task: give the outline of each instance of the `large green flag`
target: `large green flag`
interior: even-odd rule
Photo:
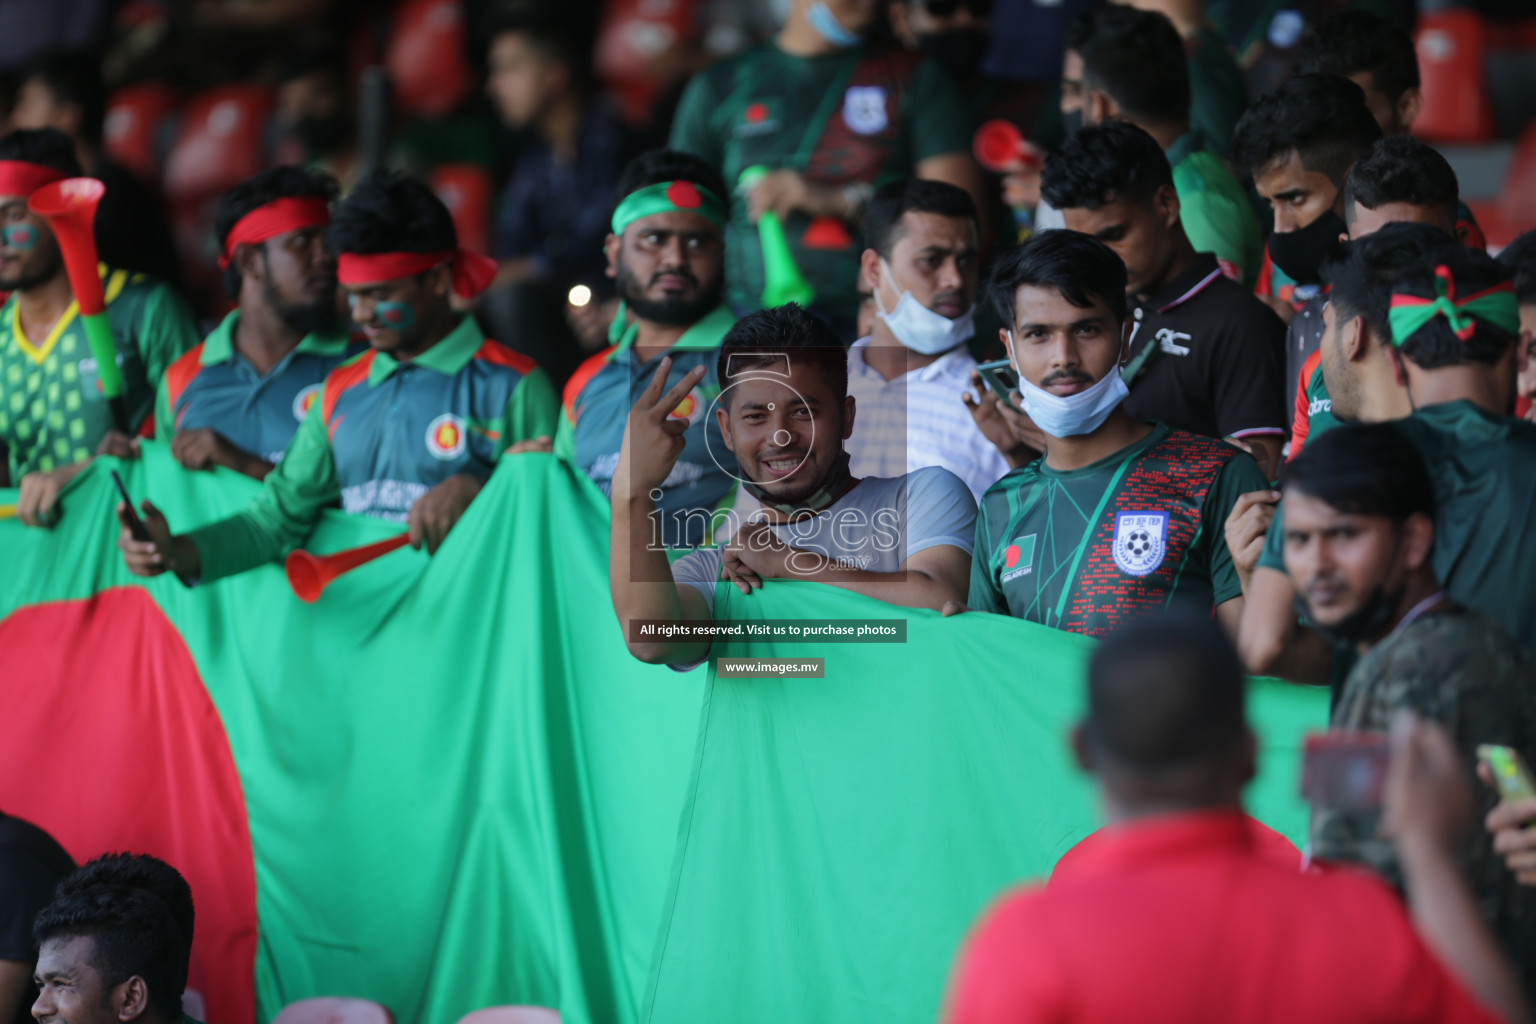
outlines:
[[[825,657],[825,679],[744,679],[640,665],[625,650],[606,590],[607,510],[602,496],[564,461],[541,455],[508,456],[436,556],[400,551],[339,579],[315,606],[294,600],[278,565],[199,588],[129,577],[115,548],[113,465],[182,530],[243,506],[256,487],[243,477],[182,472],[160,445],[134,463],[99,460],[65,495],[65,516],[52,532],[0,525],[0,809],[44,824],[79,858],[126,846],[166,855],[189,875],[200,909],[192,980],[208,995],[210,1024],[249,1024],[309,995],[362,995],[387,1004],[403,1024],[448,1024],[478,1006],[527,1002],[558,1007],[567,1022],[932,1021],[956,947],[973,917],[1005,887],[1047,874],[1056,857],[1095,826],[1089,788],[1068,764],[1064,735],[1078,708],[1089,640],[979,612],[947,620],[809,583],[771,583],[750,598],[722,591],[720,610],[735,619],[907,619],[905,644],[752,642],[718,652],[740,657]],[[1294,794],[1299,733],[1325,719],[1323,694],[1260,681],[1251,708],[1265,748],[1253,813],[1296,839],[1305,815]],[[329,513],[306,546],[326,552],[387,537],[400,527]]]

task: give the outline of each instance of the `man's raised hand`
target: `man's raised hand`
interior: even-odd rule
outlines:
[[[618,464],[613,481],[613,498],[638,498],[661,486],[670,474],[685,446],[684,434],[690,425],[688,420],[670,416],[705,375],[705,366],[696,367],[670,389],[664,388],[672,363],[670,357],[663,357],[659,367],[629,413]]]

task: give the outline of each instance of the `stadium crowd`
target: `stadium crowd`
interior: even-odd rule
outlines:
[[[1445,155],[1410,133],[1423,100],[1412,37],[1392,13],[1324,4],[1299,37],[1240,64],[1201,0],[1011,4],[986,0],[790,0],[709,7],[693,33],[628,76],[607,66],[584,14],[529,0],[468,5],[488,105],[513,144],[500,209],[465,215],[422,153],[477,146],[484,116],[415,124],[384,146],[335,33],[367,5],[268,3],[205,5],[163,44],[204,82],[221,55],[279,88],[272,159],[204,205],[168,213],[156,179],[123,165],[104,143],[106,61],[33,10],[34,49],[10,59],[0,156],[0,465],[23,523],[46,530],[68,509],[71,482],[97,458],[137,459],[152,440],[193,473],[221,468],[262,482],[246,509],[182,532],[147,499],[111,526],[130,571],[206,588],[300,548],[327,508],[406,524],[412,546],[436,552],[505,458],[559,458],[611,501],[610,599],[634,657],[688,671],[712,655],[708,641],[640,637],[633,620],[713,620],[719,583],[749,594],[769,580],[810,580],[945,616],[1003,615],[1097,638],[1072,753],[1100,787],[1107,828],[1064,858],[1047,886],[1003,897],[958,953],[946,1015],[958,1024],[1032,1020],[1527,1021],[1536,991],[1536,794],[1501,790],[1479,748],[1494,745],[1536,763],[1536,589],[1520,552],[1536,552],[1535,230],[1491,252]],[[192,928],[191,893],[174,868],[146,856],[108,855],[79,868],[41,830],[0,814],[0,1020],[180,1022]],[[1243,697],[1248,673],[1330,688],[1332,729],[1388,737],[1382,799],[1372,807],[1314,805],[1307,853],[1271,846],[1241,805],[1257,767]],[[83,176],[105,183],[86,263],[40,197]],[[77,267],[97,267],[118,372],[101,367]],[[269,42],[264,63],[230,39],[246,31]]]

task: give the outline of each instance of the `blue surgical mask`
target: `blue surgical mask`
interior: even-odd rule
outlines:
[[[874,296],[877,307],[877,315],[889,328],[901,344],[915,352],[926,355],[934,355],[949,351],[972,337],[974,333],[974,304],[961,316],[953,320],[925,307],[908,291],[902,291],[896,307],[889,313],[885,312],[877,289]],[[895,289],[896,284],[887,264],[881,259],[882,272]]]
[[[823,0],[818,0],[810,8],[807,14],[808,21],[812,28],[830,44],[843,49],[849,49],[860,45],[863,41],[862,35],[849,30],[839,22]]]
[[[1060,396],[1032,384],[1019,372],[1019,389],[1023,402],[1023,411],[1048,436],[1060,438],[1084,435],[1094,432],[1130,393],[1118,370],[1113,368],[1103,378],[1084,391],[1068,396]],[[1009,331],[1010,351],[1013,347],[1013,335]],[[1011,356],[1015,372],[1019,369],[1016,360]]]

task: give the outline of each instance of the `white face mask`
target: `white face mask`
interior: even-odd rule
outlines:
[[[953,320],[925,307],[908,291],[902,291],[895,309],[889,313],[885,313],[878,288],[874,294],[879,317],[905,347],[921,354],[932,355],[949,351],[974,336],[975,303],[961,316]],[[897,286],[886,262],[881,259],[882,274],[891,282],[893,289]]]
[[[1030,383],[1019,369],[1016,357],[1012,353],[1014,346],[1012,330],[1008,332],[1010,344],[1010,358],[1019,377],[1019,388],[1023,403],[1023,410],[1046,435],[1059,438],[1090,434],[1100,426],[1108,416],[1129,394],[1129,390],[1117,368],[1113,368],[1100,380],[1084,391],[1068,396],[1059,396]]]

